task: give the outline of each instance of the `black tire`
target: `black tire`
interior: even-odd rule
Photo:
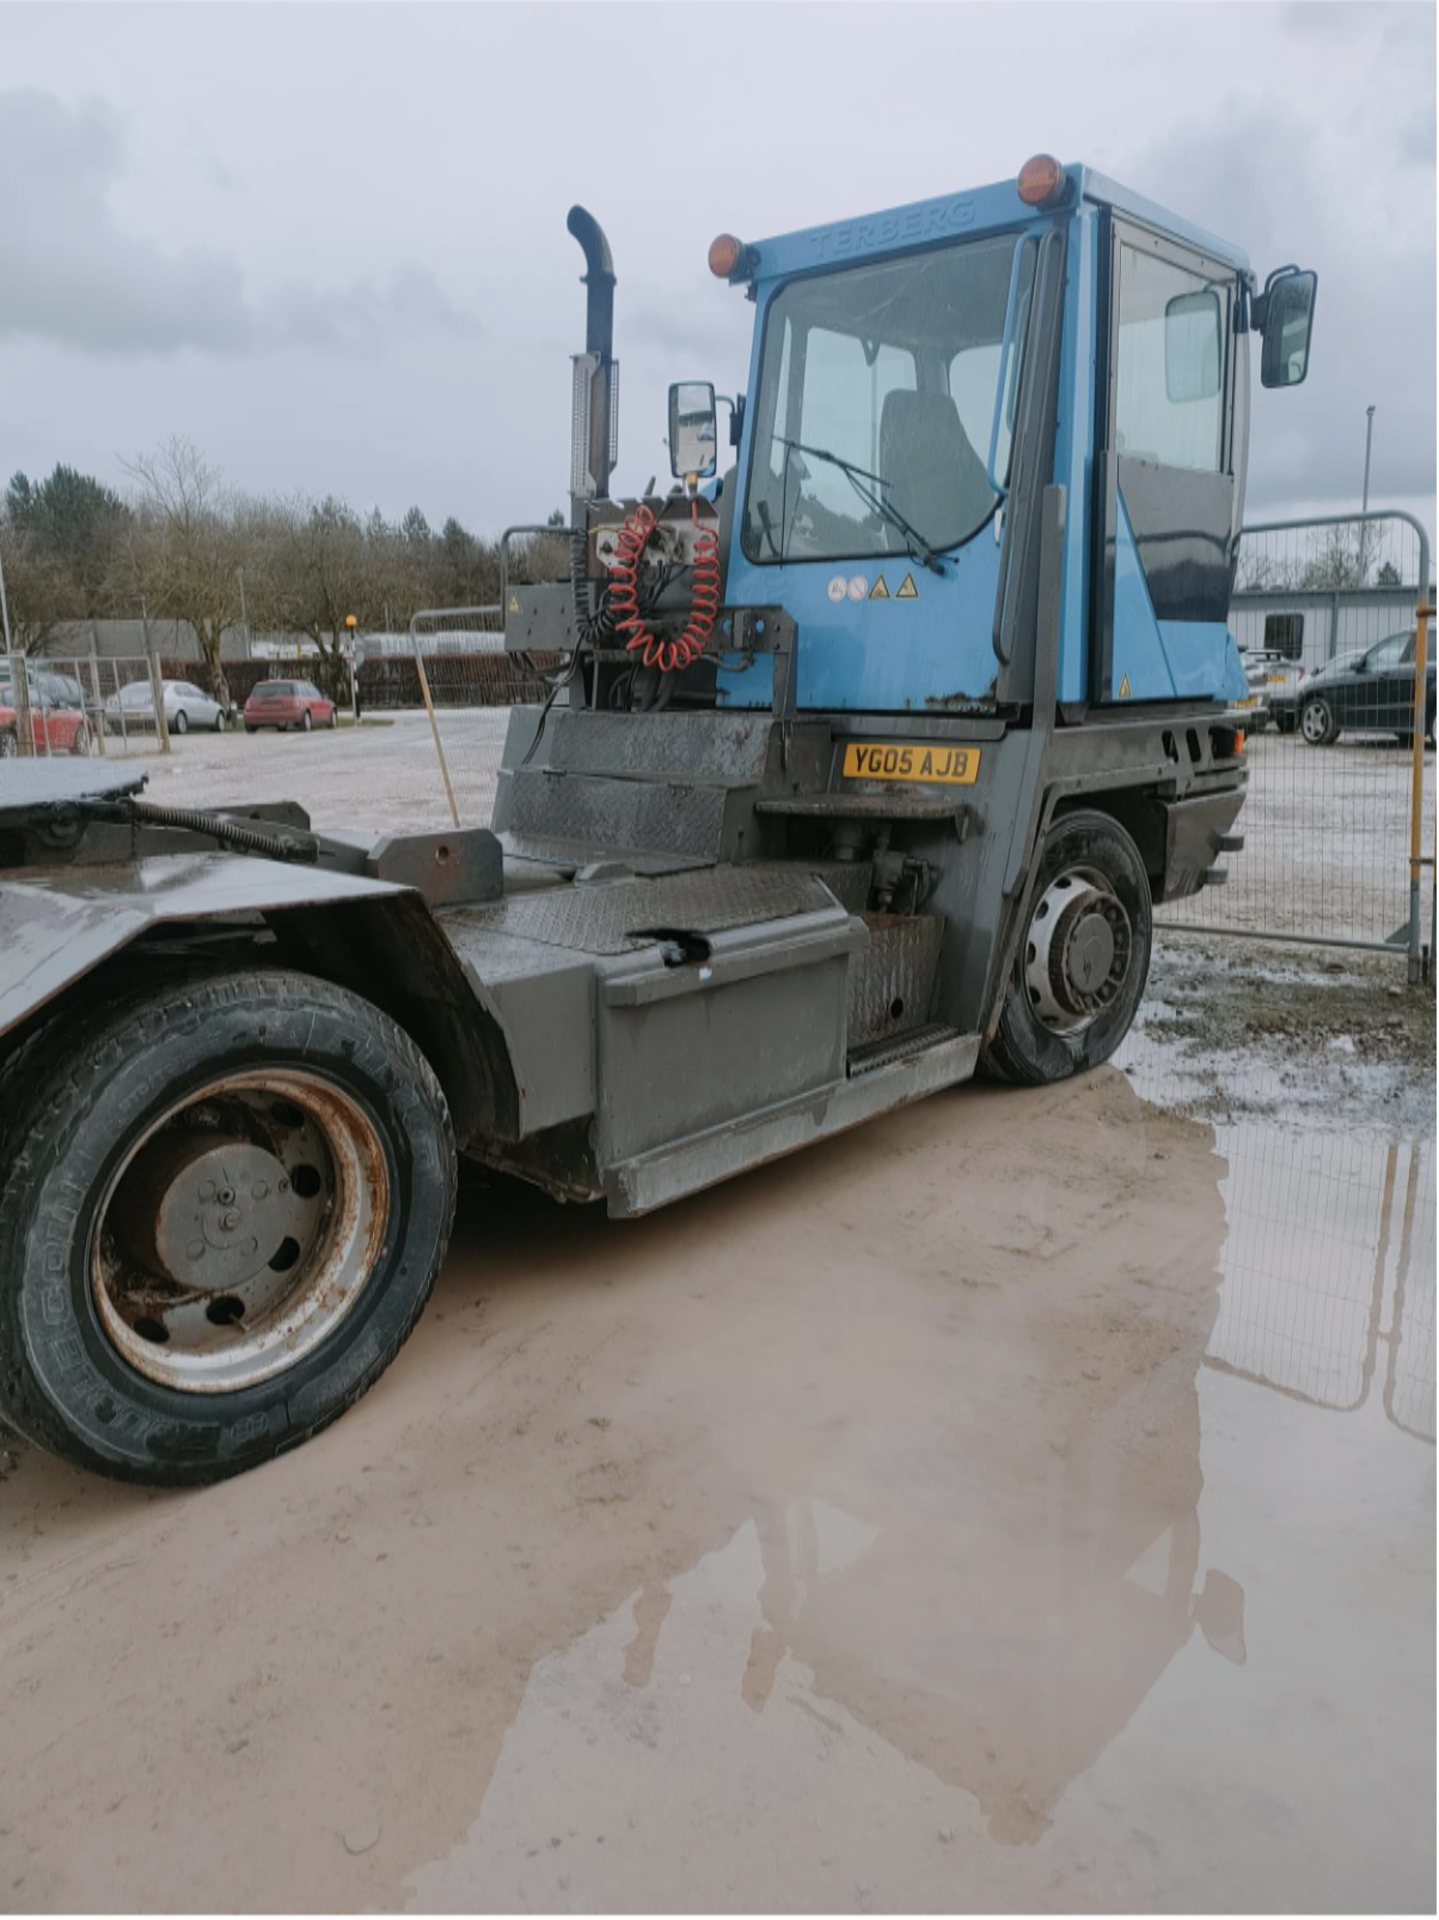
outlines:
[[[0,732],[0,759],[10,759],[18,756],[18,737],[14,730],[6,729]]]
[[[302,731],[307,733],[311,731],[313,726],[312,716],[309,709],[306,708],[299,723]]]
[[[1338,740],[1340,731],[1329,703],[1319,695],[1303,702],[1299,716],[1300,731],[1306,744],[1323,747],[1332,745]]]
[[[91,738],[88,726],[82,723],[76,730],[73,736],[69,750],[72,755],[78,757],[88,757],[91,752]]]
[[[11,1057],[0,1091],[5,1123],[0,1172],[0,1414],[24,1436],[62,1458],[119,1479],[164,1486],[201,1485],[246,1470],[317,1433],[363,1394],[394,1358],[423,1309],[447,1247],[456,1193],[456,1151],[444,1096],[425,1059],[401,1028],[361,997],[300,973],[258,970],[175,979],[95,995]],[[106,1325],[108,1200],[139,1145],[163,1118],[217,1083],[289,1072],[359,1116],[377,1144],[388,1198],[361,1242],[345,1308],[316,1310],[317,1337],[291,1361],[282,1341],[269,1347],[269,1375],[231,1389],[193,1391],[139,1371]],[[347,1208],[321,1201],[324,1235],[348,1230]],[[362,1183],[370,1196],[381,1182],[377,1172]]]
[[[1019,1086],[1051,1085],[1098,1066],[1116,1050],[1128,1031],[1143,994],[1149,968],[1152,943],[1152,902],[1147,872],[1132,839],[1114,819],[1098,811],[1081,811],[1057,817],[1045,838],[1027,926],[995,1034],[983,1050],[982,1063],[990,1076]],[[1036,922],[1053,888],[1080,871],[1095,875],[1113,895],[1128,922],[1128,958],[1111,997],[1086,1025],[1070,1033],[1055,1031],[1036,1010],[1025,972]]]
[[[332,706],[330,715],[327,724],[327,730],[336,730],[338,723],[338,712],[336,707]]]
[[[218,734],[222,734],[226,731],[227,719],[224,709],[218,709],[214,727],[214,731]]]
[[[189,727],[188,717],[184,709],[178,709],[174,720],[171,724],[171,731],[179,735],[187,734]]]
[[[1297,726],[1297,716],[1292,713],[1285,713],[1276,716],[1276,726],[1278,733],[1284,736],[1292,735],[1295,731]]]
[[[246,721],[244,724],[245,731],[250,734],[254,734],[258,729],[256,724]]]

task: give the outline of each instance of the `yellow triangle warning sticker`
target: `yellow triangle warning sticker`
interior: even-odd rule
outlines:
[[[522,611],[517,593],[511,591],[506,606],[506,613],[511,614],[518,614]]]
[[[1119,691],[1119,697],[1122,699],[1127,699],[1131,697],[1131,686],[1128,674],[1126,672],[1121,681]]]
[[[876,579],[875,583],[869,595],[869,600],[885,600],[891,597],[889,589],[882,573]]]
[[[919,597],[917,588],[912,573],[906,573],[905,578],[897,590],[895,598],[900,599],[914,599]]]

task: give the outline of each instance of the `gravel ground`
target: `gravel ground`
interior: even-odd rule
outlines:
[[[1434,1010],[1392,962],[1177,936],[1161,941],[1142,1018],[1115,1065],[1045,1092],[959,1088],[632,1224],[471,1173],[434,1301],[393,1369],[335,1428],[257,1473],[195,1495],[142,1492],[79,1475],[17,1444],[0,1448],[0,1882],[11,1910],[1433,1911],[1435,1896]],[[351,735],[183,741],[152,790],[177,802],[296,797],[324,824],[444,822],[423,716]],[[476,795],[493,772],[504,716],[466,717]]]

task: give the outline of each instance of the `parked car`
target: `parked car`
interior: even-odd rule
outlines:
[[[262,681],[254,687],[243,709],[243,720],[247,732],[254,732],[261,727],[272,726],[280,730],[298,729],[307,732],[318,726],[333,729],[337,724],[337,711],[334,703],[323,695],[312,683],[304,680],[287,679]]]
[[[1263,732],[1272,719],[1282,732],[1292,730],[1294,720],[1291,714],[1286,725],[1287,698],[1303,677],[1304,669],[1284,654],[1272,649],[1246,652],[1242,655],[1249,693],[1237,704],[1249,713],[1248,728],[1254,732]]]
[[[226,709],[192,682],[166,680],[162,682],[165,715],[170,733],[183,735],[193,727],[222,732],[227,722]],[[151,730],[155,727],[153,695],[149,680],[139,680],[124,686],[104,704],[105,727],[108,733]]]
[[[55,699],[55,690],[44,684],[48,676],[32,673],[28,675],[31,736],[37,753],[66,753],[83,756],[90,754],[92,739],[89,723],[82,709]],[[19,752],[19,718],[12,681],[0,681],[0,758],[14,758]]]
[[[1390,733],[1406,746],[1413,741],[1415,628],[1389,635],[1361,653],[1345,655],[1308,674],[1278,700],[1271,696],[1270,712],[1285,731],[1297,726],[1308,745],[1332,745],[1344,730]],[[1426,670],[1425,737],[1432,743],[1435,734],[1436,672],[1432,655]]]

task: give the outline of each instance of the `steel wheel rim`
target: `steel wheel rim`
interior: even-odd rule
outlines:
[[[1113,1004],[1126,978],[1133,947],[1133,932],[1128,916],[1109,878],[1095,868],[1073,867],[1054,877],[1037,902],[1025,935],[1023,962],[1024,989],[1036,1018],[1049,1031],[1065,1039],[1084,1033]],[[1088,939],[1101,963],[1108,957],[1108,968],[1096,985],[1082,987],[1069,977],[1076,939]],[[1101,921],[1112,945],[1107,957],[1102,940],[1096,943],[1090,922]]]
[[[295,1366],[329,1337],[353,1308],[376,1264],[391,1213],[388,1163],[376,1124],[354,1099],[330,1082],[302,1068],[278,1068],[225,1076],[174,1104],[133,1143],[111,1178],[97,1214],[90,1261],[92,1295],[103,1334],[124,1361],[157,1384],[188,1393],[238,1392]]]

